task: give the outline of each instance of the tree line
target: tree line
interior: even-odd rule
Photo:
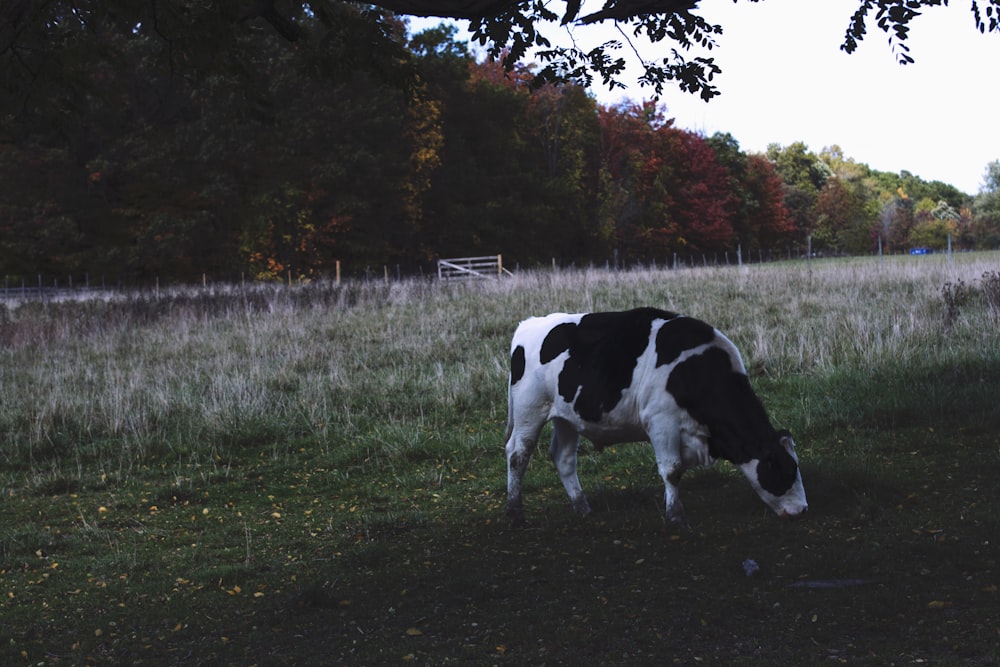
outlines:
[[[728,133],[706,136],[675,127],[666,108],[651,101],[602,106],[578,84],[539,81],[529,67],[476,58],[447,25],[412,35],[398,18],[390,29],[410,74],[400,79],[398,61],[383,71],[364,54],[327,45],[322,60],[310,49],[290,48],[275,31],[252,30],[230,35],[239,58],[221,58],[215,45],[174,39],[167,54],[161,40],[143,30],[92,31],[68,23],[56,33],[64,57],[15,106],[5,106],[0,143],[0,267],[7,276],[105,274],[122,280],[299,277],[329,275],[338,260],[349,274],[391,264],[411,274],[440,257],[503,253],[506,263],[603,262],[615,255],[625,262],[664,259],[675,253],[775,250],[802,252],[809,236],[814,249],[838,253],[870,253],[880,241],[889,252],[915,245],[941,248],[949,234],[960,248],[1000,246],[1000,162],[989,166],[986,186],[975,198],[947,184],[872,170],[831,147],[815,154],[802,144],[769,147],[765,154],[745,153]]]

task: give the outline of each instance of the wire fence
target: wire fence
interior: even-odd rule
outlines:
[[[6,303],[120,298],[124,296],[154,297],[175,295],[181,292],[230,293],[237,291],[249,292],[307,285],[337,287],[344,283],[351,284],[381,282],[387,283],[417,280],[436,281],[443,279],[439,264],[406,272],[401,265],[368,266],[343,276],[339,261],[329,273],[298,277],[291,271],[280,279],[270,277],[261,279],[249,277],[245,274],[220,276],[204,273],[198,278],[189,281],[111,277],[89,273],[58,275],[39,273],[31,275],[5,275],[0,286],[0,300]],[[544,270],[603,269],[609,272],[639,270],[682,270],[687,268],[737,266],[798,260],[811,261],[835,256],[811,251],[797,252],[790,249],[756,249],[746,253],[739,247],[731,251],[696,253],[678,253],[642,261],[621,259],[616,250],[601,264],[573,261],[565,262],[553,257],[550,263],[512,264],[499,261],[500,254],[490,256],[492,274],[499,280],[523,270]]]

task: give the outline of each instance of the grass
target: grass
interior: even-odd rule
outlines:
[[[163,664],[432,664],[727,663],[997,664],[1000,660],[997,550],[1000,459],[1000,346],[995,253],[934,257],[845,260],[677,270],[539,272],[477,285],[400,282],[137,294],[105,300],[11,305],[0,311],[0,616],[0,663],[14,665]],[[648,446],[627,445],[581,456],[581,479],[596,513],[584,521],[573,515],[551,464],[537,456],[526,480],[527,529],[513,529],[503,518],[505,471],[502,448],[508,339],[520,318],[546,312],[626,308],[644,303],[700,316],[726,332],[743,351],[754,384],[777,424],[795,433],[811,507],[808,519],[790,524],[774,518],[730,465],[688,474],[680,488],[693,529],[676,530],[662,521],[662,490]],[[741,565],[748,558],[760,563],[760,573],[747,577]]]

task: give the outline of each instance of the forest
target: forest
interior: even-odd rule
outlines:
[[[746,153],[728,133],[706,136],[674,126],[668,105],[648,100],[601,106],[582,85],[541,80],[530,63],[504,67],[501,58],[478,56],[447,25],[413,34],[399,17],[389,35],[400,46],[390,66],[349,48],[319,61],[312,50],[288,46],[274,31],[254,30],[233,35],[240,58],[223,58],[211,43],[159,39],[144,30],[93,31],[47,26],[65,56],[34,82],[13,82],[13,68],[5,61],[5,84],[18,91],[0,110],[0,273],[14,283],[43,275],[78,283],[100,280],[130,284],[170,281],[311,278],[331,275],[339,261],[349,276],[388,266],[409,275],[429,270],[436,258],[501,253],[506,265],[666,262],[672,256],[737,251],[753,256],[800,256],[810,247],[823,254],[903,253],[912,247],[974,249],[1000,247],[1000,160],[989,165],[979,194],[911,174],[879,172],[853,160],[834,145],[815,151],[802,143],[770,146],[764,154]]]

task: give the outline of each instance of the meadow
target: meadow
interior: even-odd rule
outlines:
[[[0,664],[21,665],[742,664],[999,664],[1000,660],[1000,520],[1000,254],[867,258],[727,267],[526,272],[502,281],[450,284],[421,280],[142,292],[59,302],[7,302],[0,313]],[[664,523],[661,484],[648,445],[622,445],[597,453],[584,441],[579,472],[595,513],[584,520],[573,514],[550,461],[536,455],[525,482],[526,528],[512,527],[504,516],[506,470],[503,452],[509,338],[521,318],[546,312],[621,309],[647,304],[700,317],[724,331],[742,351],[753,384],[776,425],[794,433],[811,511],[795,523],[775,518],[729,463],[688,473],[680,485],[690,529]],[[742,566],[748,558],[760,565],[752,576]]]

